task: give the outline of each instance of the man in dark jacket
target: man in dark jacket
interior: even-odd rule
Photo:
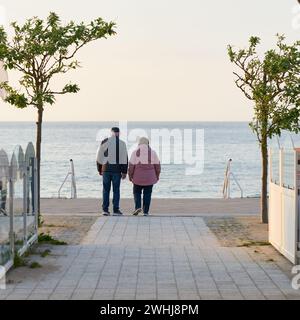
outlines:
[[[120,131],[116,126],[111,129],[111,137],[103,140],[97,152],[97,168],[99,173],[103,178],[103,204],[102,202],[103,215],[107,216],[110,215],[109,208],[109,203],[111,184],[113,188],[113,215],[121,216],[122,214],[119,207],[120,199],[120,187],[121,179],[125,179],[127,174],[128,166],[128,157],[127,150],[125,142],[119,139]]]

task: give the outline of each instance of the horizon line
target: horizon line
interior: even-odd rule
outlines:
[[[236,122],[243,123],[247,122],[248,123],[251,121],[247,120],[98,120],[100,121],[92,120],[46,120],[42,122],[45,123],[89,123],[110,122],[148,122],[146,123],[153,122],[164,122],[164,123],[168,122],[172,123],[173,122],[182,122],[180,123],[189,122],[212,122],[210,123],[216,122],[221,123],[219,122],[229,123]],[[0,120],[0,123],[33,123],[37,122],[35,120],[31,121],[27,120]]]

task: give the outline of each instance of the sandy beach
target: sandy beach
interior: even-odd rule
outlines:
[[[224,200],[226,199],[157,199],[153,198],[151,206],[151,214],[156,215],[184,216],[195,215],[258,215],[259,211],[259,198],[239,198]],[[43,215],[55,214],[64,215],[97,215],[101,214],[101,199],[90,198],[70,199],[44,199],[41,200],[41,211]],[[125,215],[130,214],[133,210],[133,199],[121,199],[121,208]]]

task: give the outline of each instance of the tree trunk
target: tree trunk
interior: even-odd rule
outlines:
[[[262,140],[261,145],[262,165],[262,177],[261,196],[261,217],[262,223],[268,223],[268,154],[267,137],[263,137]]]
[[[36,144],[36,152],[37,162],[38,188],[38,205],[37,210],[39,217],[39,222],[40,220],[40,181],[41,181],[40,177],[40,173],[41,155],[41,150],[42,132],[43,112],[43,107],[39,107],[38,110],[38,119],[36,123],[37,127]]]

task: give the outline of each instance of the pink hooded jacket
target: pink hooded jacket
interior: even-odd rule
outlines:
[[[151,149],[148,145],[144,144],[140,144],[136,150],[132,154],[129,163],[129,170],[128,172],[130,181],[137,185],[146,186],[155,184],[159,180],[159,176],[161,171],[161,167],[159,159],[155,151]]]

